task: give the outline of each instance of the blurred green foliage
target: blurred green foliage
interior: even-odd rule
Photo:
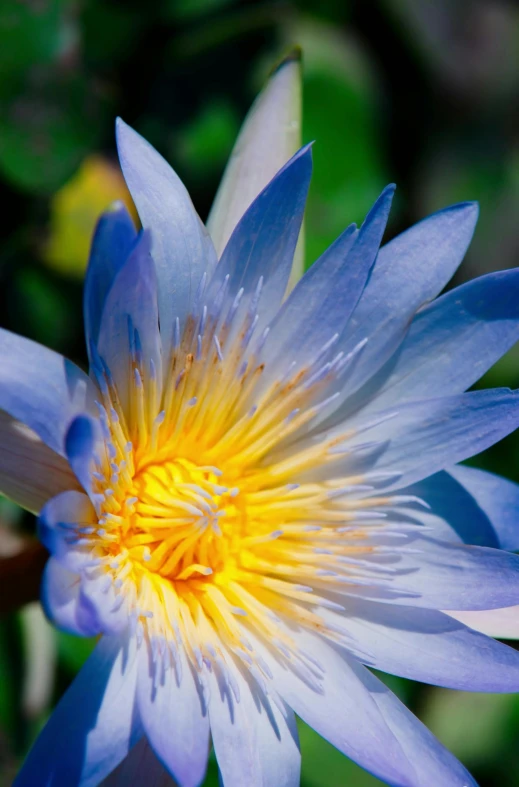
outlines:
[[[4,0],[0,4],[0,182],[3,216],[0,225],[0,312],[3,326],[36,339],[84,363],[78,274],[86,263],[85,239],[104,200],[113,198],[113,181],[107,173],[115,160],[113,121],[118,113],[144,134],[172,163],[186,183],[202,216],[206,215],[243,116],[272,63],[294,42],[304,49],[304,139],[314,140],[315,167],[307,214],[307,261],[309,265],[350,221],[360,221],[383,186],[393,180],[399,185],[389,236],[443,205],[463,199],[480,199],[482,215],[475,241],[457,280],[515,264],[518,248],[519,167],[512,107],[518,86],[519,11],[515,3],[494,0],[222,0]],[[482,785],[509,787],[519,784],[519,699],[515,697],[464,695],[385,677],[391,687],[471,770]],[[33,736],[94,645],[63,633],[54,633],[55,678],[34,719],[20,703],[28,663],[26,635],[22,638],[18,617],[0,621],[0,785],[8,785]],[[302,724],[303,787],[369,787],[378,783]],[[514,435],[475,461],[519,480],[519,437]],[[519,386],[519,351],[502,359],[481,384]],[[97,187],[70,189],[81,168],[93,156],[102,161]],[[217,767],[211,759],[206,785],[217,785]],[[49,267],[49,248],[62,250],[58,266]],[[34,520],[25,514],[16,527],[34,532]]]

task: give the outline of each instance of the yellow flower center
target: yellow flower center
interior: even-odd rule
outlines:
[[[159,386],[152,366],[147,369],[136,353],[132,358],[129,390],[123,407],[117,386],[106,368],[96,371],[102,398],[99,408],[105,443],[92,472],[97,521],[82,529],[82,542],[92,553],[95,574],[103,573],[141,634],[172,649],[182,642],[195,666],[221,652],[221,643],[249,664],[250,643],[246,632],[254,632],[292,659],[302,659],[286,627],[279,620],[323,632],[325,626],[317,608],[336,605],[326,594],[357,582],[376,583],[382,567],[366,562],[376,551],[370,538],[383,525],[381,509],[389,500],[365,495],[365,477],[338,470],[314,481],[314,468],[338,467],[345,456],[342,445],[352,434],[344,434],[319,441],[307,439],[307,426],[319,411],[335,366],[320,359],[273,382],[262,386],[263,364],[250,355],[244,363],[247,332],[221,331],[221,342],[207,327],[202,339],[188,322],[185,335],[173,353]],[[340,633],[329,631],[328,635],[340,641]]]

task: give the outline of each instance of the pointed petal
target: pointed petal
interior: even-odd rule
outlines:
[[[226,787],[261,787],[274,784],[278,787],[298,787],[300,780],[300,755],[294,713],[279,700],[282,709],[268,699],[253,679],[244,675],[239,668],[230,663],[227,667],[233,671],[233,691],[214,665],[210,680],[211,687],[209,713],[213,743],[222,779]],[[238,692],[239,700],[235,697],[234,689]]]
[[[299,631],[297,635],[297,643],[301,651],[308,654],[323,667],[324,675],[319,681],[320,686],[311,686],[293,672],[289,665],[285,667],[281,664],[278,651],[254,639],[254,648],[265,660],[273,675],[273,687],[298,716],[333,745],[364,768],[390,784],[412,786],[412,773],[398,743],[389,729],[378,708],[362,682],[348,663],[320,638],[307,632]]]
[[[398,347],[402,340],[413,316],[420,307],[437,296],[448,282],[463,259],[473,234],[477,219],[478,209],[475,203],[460,203],[434,214],[402,233],[381,249],[367,285],[352,316],[352,329],[348,336],[348,343],[342,349],[347,353],[354,349],[360,342],[367,338],[368,342],[348,382],[348,391],[350,395],[377,372]],[[342,416],[339,410],[335,415],[335,420]],[[344,408],[349,408],[346,400]]]
[[[519,485],[505,478],[474,468],[458,465],[449,469],[449,473],[469,492],[483,512],[487,515],[499,540],[499,544],[501,548],[515,551],[519,550]],[[472,539],[466,543],[474,543]]]
[[[519,639],[519,606],[515,606],[505,608],[477,611],[447,611],[447,614],[467,626],[490,637],[494,637],[502,639]]]
[[[387,725],[400,745],[409,765],[413,770],[414,776],[410,783],[414,787],[430,787],[430,785],[449,785],[449,787],[478,787],[475,781],[464,767],[398,699],[387,687],[366,669],[357,664],[357,669],[361,675],[367,690],[379,709]]]
[[[126,261],[137,239],[137,233],[130,215],[122,202],[116,202],[101,217],[97,225],[93,239],[84,285],[84,310],[85,332],[88,352],[90,353],[90,342],[97,343],[104,304],[116,274]]]
[[[491,389],[474,391],[454,396],[404,403],[397,408],[366,416],[362,412],[341,426],[343,430],[349,427],[360,430],[358,435],[345,443],[345,447],[352,448],[367,441],[375,441],[388,446],[375,458],[377,470],[392,471],[400,473],[397,487],[407,486],[479,453],[515,430],[519,425],[519,394],[508,389]]]
[[[368,214],[359,232],[352,224],[312,266],[287,299],[274,319],[264,352],[268,362],[269,374],[281,367],[285,370],[288,361],[298,365],[308,363],[335,334],[341,334],[347,325],[351,315],[364,289],[377,255],[387,221],[395,187],[389,185],[382,193]],[[331,348],[334,355],[341,349],[341,339]]]
[[[46,565],[42,581],[41,603],[46,614],[50,621],[64,631],[80,636],[95,636],[101,633],[93,608],[81,593],[79,575],[71,572],[51,556]]]
[[[366,399],[372,398],[364,412],[384,409],[408,400],[458,394],[469,388],[503,355],[519,340],[519,270],[506,270],[480,277],[448,292],[419,311],[397,353],[358,395]]]
[[[410,537],[408,542],[402,543],[400,551],[393,545],[399,561],[395,564],[398,572],[388,589],[363,587],[358,595],[391,604],[446,610],[485,610],[514,605],[519,602],[519,556],[502,550],[447,543],[424,537]],[[405,550],[409,543],[409,551]]]
[[[135,742],[136,729],[133,722],[136,676],[136,662],[135,645],[114,637],[103,637],[71,686],[60,701],[27,757],[14,783],[18,787],[32,787],[36,784],[44,784],[48,787],[62,787],[69,784],[78,787],[94,787],[118,765]]]
[[[299,53],[295,50],[292,55],[282,62],[254,103],[247,116],[230,158],[208,219],[207,225],[219,257],[222,253],[235,227],[253,201],[281,168],[301,146],[301,70]]]
[[[469,629],[441,612],[404,606],[384,605],[357,599],[349,599],[347,614],[343,616],[328,610],[319,611],[323,618],[349,635],[358,646],[352,643],[351,651],[367,666],[410,679],[454,689],[484,692],[516,692],[519,686],[519,653],[513,649]]]
[[[204,272],[211,273],[216,263],[216,255],[210,238],[195,210],[186,189],[170,166],[150,144],[118,118],[117,127],[117,142],[120,161],[125,179],[138,211],[143,227],[152,231],[152,254],[157,271],[159,310],[164,356],[168,357],[173,337],[174,321],[177,316],[182,323],[189,312],[194,297]]]
[[[10,417],[7,413],[0,411],[0,444],[2,448],[0,452],[0,493],[9,498],[25,509],[37,514],[48,500],[63,491],[78,487],[78,483],[66,460],[52,450],[28,427]]]
[[[454,472],[458,467],[469,470],[459,465],[447,471],[442,471],[406,488],[399,490],[399,495],[418,497],[428,505],[428,509],[418,511],[416,507],[412,510],[399,509],[429,528],[435,539],[495,548],[500,546],[495,525],[478,503],[473,495],[454,477]],[[513,509],[504,504],[503,509],[509,513],[510,526],[513,524]],[[499,502],[496,502],[496,513],[500,510]],[[514,487],[513,482],[505,482]]]
[[[261,332],[261,326],[267,324],[278,308],[286,289],[302,219],[311,176],[311,148],[307,146],[299,151],[273,178],[248,209],[234,230],[217,267],[209,292],[209,303],[214,298],[226,276],[229,276],[228,295],[232,300],[242,287],[246,293],[254,293],[260,279],[263,280],[259,312],[260,320],[257,330]]]
[[[134,746],[123,761],[102,783],[102,787],[129,787],[129,785],[146,785],[146,787],[177,787],[176,783],[157,758],[146,738],[142,737],[140,741]]]
[[[273,673],[274,686],[299,716],[336,747],[364,768],[386,782],[401,787],[426,787],[443,784],[455,787],[478,787],[466,770],[374,675],[339,648],[333,647],[315,634],[297,633],[297,641],[302,651],[312,654],[324,671],[320,691],[312,688],[279,663],[279,655],[256,643],[258,649],[267,661]]]
[[[118,394],[124,409],[128,407],[129,390],[135,383],[130,362],[131,354],[141,356],[141,374],[146,385],[153,374],[160,394],[162,377],[162,353],[159,330],[158,299],[156,272],[150,253],[150,235],[144,232],[140,237],[134,249],[126,262],[117,274],[105,302],[99,333],[98,348],[99,354],[108,367],[117,387]]]
[[[60,455],[64,455],[64,435],[70,421],[75,414],[92,408],[95,397],[95,390],[87,375],[77,366],[60,355],[28,339],[0,329],[0,410],[4,410],[12,417],[27,425],[54,451]]]
[[[148,642],[144,642],[139,652],[139,673],[137,695],[139,712],[146,735],[156,755],[181,787],[196,787],[202,783],[206,769],[209,750],[209,721],[199,682],[194,676],[183,649],[179,649],[179,672],[173,667],[164,670],[160,659],[154,660]]]

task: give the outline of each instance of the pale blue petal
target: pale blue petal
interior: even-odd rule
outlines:
[[[92,342],[97,344],[104,304],[116,274],[126,261],[137,238],[137,232],[128,211],[122,202],[117,202],[103,214],[98,223],[94,235],[85,279],[83,296],[85,331],[88,353]]]
[[[210,693],[209,714],[213,744],[223,783],[227,787],[263,787],[270,784],[279,787],[298,787],[300,782],[300,755],[297,730],[293,712],[280,701],[283,711],[263,693],[253,678],[247,676],[231,662],[228,667],[233,673],[233,690],[214,664],[210,682]]]
[[[223,253],[209,289],[209,303],[217,293],[225,277],[229,275],[228,292],[229,298],[234,298],[242,287],[246,293],[254,292],[262,276],[263,284],[259,309],[260,321],[258,330],[267,323],[276,312],[286,290],[301,224],[312,171],[311,148],[307,146],[299,151],[275,176],[249,207],[235,228]]]
[[[128,787],[132,785],[142,785],[146,787],[177,787],[175,782],[157,758],[146,738],[142,737],[140,741],[134,746],[120,765],[102,783],[102,787]]]
[[[37,514],[48,500],[61,492],[78,487],[77,481],[65,459],[53,451],[30,429],[4,412],[0,410],[0,444],[2,448],[0,455],[0,494],[4,495],[22,507]]]
[[[336,410],[328,420],[328,424],[337,423],[352,409],[347,399],[381,368],[400,345],[416,311],[439,294],[461,263],[472,237],[478,216],[478,206],[474,203],[460,203],[434,214],[405,231],[381,249],[367,285],[351,318],[348,337],[341,347],[345,353],[351,352],[364,340],[368,340],[345,386],[342,399],[337,400]]]
[[[129,606],[127,597],[123,590],[116,588],[114,582],[109,580],[104,572],[100,571],[97,576],[83,576],[80,591],[80,604],[89,610],[95,626],[105,634],[116,635],[128,629],[130,617],[132,611]]]
[[[101,633],[93,608],[81,594],[80,584],[81,580],[79,575],[68,570],[55,558],[51,556],[46,565],[42,581],[41,602],[46,615],[58,628],[79,636],[94,636]]]
[[[95,393],[94,387],[86,374],[74,364],[59,354],[25,338],[0,329],[0,409],[30,427],[51,449],[59,454],[64,455],[64,436],[72,417],[79,412],[92,409]]]
[[[230,156],[210,213],[207,224],[217,250],[221,254],[233,230],[251,203],[277,172],[301,146],[301,62],[290,55],[272,74],[248,113]]]
[[[178,654],[179,672],[173,667],[164,670],[162,659],[153,660],[147,641],[142,646],[139,653],[139,673],[137,694],[139,712],[146,735],[156,755],[181,787],[196,787],[202,783],[206,771],[209,748],[209,721],[200,683],[194,674],[182,647]]]
[[[367,690],[379,709],[387,725],[399,743],[406,759],[414,774],[410,783],[411,787],[442,787],[478,787],[475,781],[464,767],[398,699],[387,687],[366,669],[358,665],[352,665],[364,682]]]
[[[135,645],[114,637],[103,637],[71,686],[60,701],[27,757],[14,783],[15,787],[34,787],[41,784],[48,787],[96,787],[123,759],[141,732],[135,730],[134,711],[136,676],[136,661]]]
[[[253,639],[255,649],[266,661],[273,675],[273,687],[300,718],[308,724],[333,745],[364,768],[390,784],[414,786],[413,773],[399,744],[387,725],[378,707],[350,665],[320,638],[311,633],[300,631],[297,635],[297,644],[302,651],[309,654],[323,667],[324,674],[317,688],[308,685],[288,667],[281,664],[279,651]],[[292,638],[295,634],[290,630],[289,634]]]
[[[200,282],[204,273],[211,274],[217,261],[212,241],[197,214],[186,189],[170,166],[151,145],[118,118],[117,127],[117,143],[121,167],[144,228],[151,230],[153,243],[152,251],[159,284],[158,293],[161,331],[165,358],[169,356],[176,316],[182,322],[189,313]]]
[[[467,490],[490,521],[499,541],[499,546],[503,549],[519,551],[519,485],[505,478],[474,468],[458,465],[449,469],[449,473]],[[474,543],[471,536],[467,536],[466,543]]]
[[[398,487],[407,486],[479,453],[508,435],[519,426],[519,394],[508,389],[493,389],[469,392],[455,396],[405,403],[397,408],[365,416],[362,412],[341,427],[341,431],[351,428],[359,432],[343,445],[349,451],[356,446],[374,441],[380,442],[381,449],[374,461],[377,470],[399,473]]]
[[[129,388],[137,384],[129,358],[132,353],[139,362],[145,385],[153,374],[156,380],[159,393],[162,379],[162,354],[159,327],[157,282],[155,268],[150,255],[150,237],[148,233],[143,233],[127,261],[117,274],[106,298],[99,334],[98,347],[99,354],[109,370],[115,382],[120,400],[124,409],[128,407]]]
[[[400,506],[398,510],[429,528],[435,539],[497,548],[500,546],[496,530],[484,510],[480,507],[472,494],[448,471],[442,471],[406,488],[397,490],[399,495],[421,498],[428,505],[428,509]]]
[[[469,629],[441,612],[404,606],[384,605],[358,599],[349,599],[345,615],[326,610],[320,611],[325,621],[345,631],[354,641],[348,649],[367,666],[414,680],[460,690],[487,692],[517,692],[519,688],[519,652],[494,640]]]
[[[478,278],[450,291],[419,311],[397,353],[358,394],[359,400],[371,400],[365,411],[381,410],[398,404],[403,401],[457,394],[469,388],[503,355],[519,340],[519,269],[502,271]]]
[[[387,186],[367,216],[360,230],[356,232],[354,224],[344,232],[310,268],[283,305],[274,321],[265,349],[269,373],[273,360],[276,369],[281,366],[286,369],[287,362],[308,363],[334,335],[342,333],[364,289],[371,269],[375,261],[387,221],[394,192],[394,186]],[[332,349],[334,355],[341,348],[341,338]]]
[[[38,535],[45,547],[69,570],[73,572],[80,571],[84,564],[92,559],[90,547],[84,549],[77,545],[76,527],[89,527],[97,523],[98,519],[94,508],[87,495],[79,491],[69,490],[58,495],[46,503],[42,510],[38,520]]]
[[[299,716],[347,756],[388,784],[400,787],[430,787],[434,785],[448,785],[452,787],[478,787],[463,767],[376,677],[342,650],[335,648],[316,635],[302,632],[296,635],[301,650],[312,655],[324,671],[320,690],[313,689],[279,663],[279,655],[256,642],[256,646],[266,659],[274,675],[274,686]]]
[[[519,606],[498,609],[477,611],[448,611],[447,614],[455,619],[460,621],[465,625],[490,637],[515,640],[519,639]]]
[[[422,536],[391,544],[396,557],[394,566],[398,573],[392,576],[392,583],[384,588],[363,586],[356,595],[389,603],[445,610],[480,610],[504,607],[519,604],[519,556],[502,550],[441,542]],[[355,592],[349,587],[348,594]],[[377,540],[383,542],[382,536]]]

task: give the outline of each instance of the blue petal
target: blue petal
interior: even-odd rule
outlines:
[[[129,785],[145,785],[145,787],[177,787],[176,783],[158,760],[146,738],[142,737],[140,741],[134,746],[123,761],[108,778],[104,780],[102,787],[129,787]]]
[[[28,426],[54,451],[60,455],[64,455],[64,436],[70,421],[75,414],[92,408],[95,395],[95,389],[86,374],[74,364],[58,354],[30,340],[0,329],[0,409]]]
[[[467,626],[490,637],[515,640],[519,639],[519,606],[498,609],[477,611],[448,611],[447,614]]]
[[[277,172],[301,146],[301,63],[295,57],[288,57],[274,72],[248,112],[232,151],[206,224],[220,254],[223,250],[235,226],[253,200]]]
[[[72,572],[66,568],[52,556],[48,561],[45,568],[42,583],[41,602],[46,615],[59,628],[70,633],[81,636],[94,636],[101,633],[91,606],[81,593],[80,584],[81,580],[79,575]]]
[[[279,664],[279,655],[256,642],[256,647],[267,661],[274,677],[274,687],[299,716],[337,748],[367,770],[389,784],[410,787],[429,787],[433,785],[448,785],[452,787],[477,787],[465,769],[394,696],[391,692],[364,667],[314,634],[297,633],[297,641],[303,651],[310,653],[322,667],[324,672],[320,688],[314,689],[291,671]],[[401,734],[405,728],[407,735]]]
[[[148,233],[143,233],[128,260],[117,274],[106,298],[99,334],[98,347],[99,354],[109,369],[117,387],[119,397],[124,408],[128,407],[128,395],[129,387],[135,384],[134,379],[128,379],[133,372],[130,356],[132,352],[140,362],[141,372],[146,385],[151,376],[155,376],[159,393],[162,377],[162,352],[160,343],[156,272],[150,254],[150,237]]]
[[[80,491],[71,490],[62,493],[52,499],[45,504],[38,520],[38,534],[43,544],[69,571],[76,572],[82,569],[85,563],[92,560],[91,549],[84,551],[75,545],[75,526],[89,526],[98,522],[95,510],[89,498]]]
[[[248,294],[254,292],[261,276],[264,278],[259,310],[260,318],[258,332],[276,312],[286,290],[301,224],[312,171],[311,149],[308,145],[299,151],[275,176],[249,207],[234,230],[222,255],[209,290],[209,302],[216,295],[226,275],[229,275],[228,295],[232,300],[242,287]]]
[[[11,499],[22,507],[37,514],[49,499],[63,491],[78,487],[77,481],[65,459],[46,446],[34,432],[24,425],[10,417],[7,413],[0,411],[0,444],[2,448],[0,455],[0,493]]]
[[[462,466],[456,466],[449,469],[449,473],[467,490],[490,521],[499,541],[499,546],[503,549],[519,551],[519,485],[505,478],[478,469]],[[471,535],[465,539],[467,543],[475,543]]]
[[[116,635],[127,630],[132,611],[129,607],[129,601],[124,592],[115,587],[114,583],[107,584],[107,574],[99,572],[97,576],[83,576],[80,591],[80,599],[82,606],[88,609],[95,626],[105,634]]]
[[[321,611],[325,620],[345,631],[354,640],[349,650],[368,666],[414,680],[455,689],[484,692],[517,692],[519,687],[519,653],[511,648],[469,629],[441,612],[404,606],[384,605],[358,599],[349,599],[345,616],[327,610]]]
[[[401,342],[412,318],[420,307],[438,295],[447,283],[463,259],[473,234],[478,214],[477,204],[472,203],[461,203],[434,214],[404,232],[381,249],[367,285],[352,316],[348,342],[342,349],[348,353],[367,337],[368,342],[349,380],[346,393],[351,394],[376,372],[395,351]]]
[[[100,433],[97,422],[88,416],[77,416],[70,425],[65,438],[65,447],[66,455],[70,465],[82,487],[93,500],[92,483],[93,458],[96,446],[100,438]]]
[[[519,556],[496,549],[446,543],[423,537],[409,538],[410,551],[405,550],[408,542],[393,546],[395,554],[399,555],[398,562],[394,564],[397,571],[387,589],[362,587],[357,595],[388,603],[442,610],[481,610],[511,606],[519,603]]]
[[[227,667],[233,671],[233,690],[214,666],[210,679],[211,683],[209,710],[212,739],[224,787],[262,787],[269,784],[278,787],[298,787],[300,783],[300,755],[297,730],[293,712],[285,706],[282,712],[278,706],[269,700],[252,678],[248,678],[231,662]],[[239,700],[235,696],[234,690],[238,692]]]
[[[478,787],[475,781],[464,767],[396,697],[386,686],[367,670],[354,665],[389,728],[398,742],[407,761],[414,774],[410,782],[411,787],[429,787],[433,785],[447,785],[451,787]]]
[[[118,118],[117,127],[117,143],[121,167],[144,228],[152,230],[153,242],[153,258],[157,269],[160,321],[165,358],[169,356],[176,316],[182,323],[190,310],[193,299],[204,273],[211,274],[216,262],[216,255],[210,237],[195,211],[185,187],[166,161],[145,140]]]
[[[283,666],[278,652],[255,640],[254,647],[267,663],[273,675],[273,687],[298,716],[333,745],[364,768],[390,784],[407,785],[413,784],[409,767],[395,738],[388,728],[377,706],[365,688],[363,683],[344,659],[339,656],[319,637],[311,633],[300,631],[295,634],[291,631],[290,636],[295,638],[300,649],[309,654],[323,667],[323,674],[314,688],[293,672],[290,665]]]
[[[146,735],[156,755],[181,787],[195,787],[202,782],[206,771],[209,748],[209,721],[200,683],[194,676],[182,647],[178,654],[178,669],[172,666],[165,671],[162,667],[162,660],[153,659],[147,641],[139,651],[139,673],[137,694],[139,712]]]
[[[419,311],[395,357],[390,359],[386,365],[358,394],[360,401],[372,400],[365,410],[385,409],[406,400],[452,395],[466,390],[475,382],[503,355],[519,340],[519,269],[502,271],[481,277],[447,293]]]
[[[487,514],[480,506],[473,495],[454,477],[457,466],[449,472],[442,471],[399,491],[399,495],[417,497],[425,501],[430,508],[426,510],[412,510],[399,507],[399,511],[403,511],[430,529],[436,539],[496,548],[500,546],[496,527]],[[511,499],[508,506],[504,503],[503,508],[507,511],[512,528],[515,514]],[[495,512],[497,521],[499,510],[499,499],[497,499]],[[511,482],[505,482],[516,490],[518,488]]]
[[[93,238],[89,261],[85,277],[83,303],[84,307],[85,334],[89,354],[91,343],[97,343],[103,309],[106,298],[116,274],[126,261],[137,238],[137,233],[132,220],[126,208],[123,203],[117,202],[107,211],[103,214],[99,221]]]
[[[95,787],[120,763],[142,732],[135,729],[134,710],[136,675],[136,660],[135,647],[114,637],[104,637],[99,644],[59,703],[26,759],[14,783],[15,787],[33,787],[38,784],[47,787]]]
[[[494,389],[469,392],[455,396],[405,403],[396,409],[364,416],[363,412],[341,426],[341,430],[351,427],[360,431],[344,445],[348,450],[367,441],[377,441],[382,445],[387,444],[375,459],[377,470],[391,471],[399,474],[398,487],[406,486],[477,454],[500,440],[519,426],[519,394],[506,389]]]
[[[286,369],[287,362],[308,363],[334,335],[342,333],[364,289],[371,269],[375,261],[386,224],[394,192],[394,186],[387,186],[369,213],[360,230],[356,232],[354,224],[348,228],[312,266],[290,295],[272,324],[272,329],[266,344],[265,353],[273,355],[268,360],[270,372],[272,362]],[[341,339],[333,348],[334,354],[341,349]]]

